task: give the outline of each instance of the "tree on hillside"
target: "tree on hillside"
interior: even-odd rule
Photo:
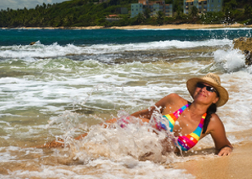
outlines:
[[[162,25],[164,22],[164,18],[165,16],[163,12],[162,11],[158,11],[157,14],[157,21],[158,25]]]
[[[118,0],[110,0],[108,4],[111,6],[112,5],[117,5],[119,3]]]
[[[165,0],[165,4],[172,4],[173,2],[173,0]]]
[[[136,21],[138,25],[143,23],[145,20],[145,19],[142,13],[138,13],[136,20]]]
[[[198,8],[195,6],[194,5],[191,9],[190,14],[189,15],[193,18],[197,17],[198,13]]]
[[[247,4],[247,3],[251,3],[251,0],[242,0],[242,3]]]
[[[248,20],[247,24],[252,24],[252,7],[250,6],[246,6],[244,11],[244,15]]]
[[[151,10],[149,8],[145,8],[144,13],[145,18],[147,19],[151,18],[150,17]]]
[[[182,17],[183,13],[183,0],[173,0],[173,12],[176,12],[177,16],[177,18],[178,18]]]
[[[237,2],[236,0],[230,0],[230,1],[225,3],[225,7],[231,10],[232,8],[232,10],[237,8],[238,3]]]
[[[250,6],[246,6],[244,11],[244,15],[248,18],[252,18],[252,7]]]

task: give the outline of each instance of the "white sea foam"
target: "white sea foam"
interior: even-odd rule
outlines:
[[[167,64],[156,64],[154,69],[152,63],[144,63],[136,62],[118,65],[107,65],[92,60],[81,62],[72,62],[68,64],[68,59],[59,74],[47,74],[46,70],[54,70],[54,66],[62,65],[62,60],[45,59],[45,60],[28,61],[24,68],[38,71],[42,70],[46,71],[42,75],[26,76],[23,78],[14,78],[12,77],[0,78],[0,95],[3,99],[0,105],[0,109],[7,112],[1,114],[5,116],[9,114],[8,110],[23,110],[32,109],[35,105],[41,113],[61,113],[66,107],[81,106],[99,110],[104,110],[113,109],[121,106],[128,108],[136,106],[145,107],[152,104],[152,100],[156,101],[171,93],[178,93],[188,98],[185,85],[186,79],[176,78],[178,69],[181,75],[187,75],[188,73],[197,74],[206,67],[198,62],[189,62],[175,63],[170,67],[164,66]],[[220,64],[227,71],[231,72],[244,65],[243,56],[238,50],[217,50],[214,54],[216,63]],[[223,84],[230,92],[231,102],[235,96],[240,97],[233,101],[241,106],[245,106],[241,110],[245,109],[242,113],[247,122],[243,121],[239,126],[247,129],[252,121],[248,118],[250,114],[248,105],[243,104],[246,98],[250,104],[250,94],[249,90],[235,94],[228,88],[232,88],[228,82]],[[243,82],[247,89],[251,89],[249,66],[243,71],[242,78],[238,75],[236,75],[236,89],[243,90],[238,88]],[[235,123],[229,123],[227,130],[232,131],[237,130]],[[225,105],[223,108],[227,108],[227,110],[234,111],[238,109],[234,106]],[[21,71],[23,67],[17,67]],[[143,83],[139,83],[139,79],[143,81]],[[226,81],[232,78],[227,77]],[[69,64],[74,65],[69,68]],[[53,65],[47,65],[53,62]],[[242,73],[241,71],[236,73],[238,74]],[[75,73],[70,70],[74,69]],[[224,119],[226,122],[227,115]]]
[[[251,74],[252,74],[252,66],[248,66],[250,67],[247,67],[248,72]]]
[[[34,45],[16,46],[0,47],[0,57],[3,58],[46,58],[55,57],[69,55],[92,54],[120,53],[128,51],[135,51],[160,49],[179,48],[177,49],[184,48],[193,48],[203,46],[207,46],[211,47],[216,46],[221,46],[233,44],[231,40],[225,39],[217,40],[219,39],[209,39],[211,40],[199,41],[180,41],[176,40],[166,41],[151,42],[145,43],[125,44],[121,45],[109,44],[104,45],[102,44],[98,45],[84,46],[76,46],[72,44],[69,44],[65,46],[62,46],[56,43],[49,45],[45,45],[38,43]]]
[[[193,63],[187,62],[172,65],[172,69],[168,68],[161,64],[153,68],[153,64],[136,62],[118,65],[109,66],[92,60],[81,62],[77,62],[69,60],[63,60],[44,59],[46,60],[28,61],[24,67],[16,66],[14,62],[12,67],[22,71],[24,69],[32,71],[43,71],[45,72],[32,75],[28,75],[21,78],[8,77],[0,78],[1,96],[5,96],[5,99],[0,106],[0,110],[9,110],[16,109],[23,110],[31,108],[35,105],[42,112],[50,112],[63,111],[65,105],[80,104],[91,94],[91,96],[88,100],[88,104],[96,104],[92,107],[98,107],[107,106],[132,106],[143,99],[150,100],[155,97],[159,99],[165,95],[174,92],[185,90],[185,85],[174,86],[166,82],[168,78],[179,84],[178,80],[174,81],[173,77],[178,69],[183,70],[185,75],[189,67],[191,72],[197,72],[199,67],[205,67],[196,62]],[[138,84],[139,78],[143,78],[143,84]],[[161,82],[157,85],[157,76]],[[157,71],[162,73],[157,75]],[[54,73],[55,70],[60,72]],[[149,80],[145,81],[147,77]],[[56,65],[57,69],[54,69]],[[60,71],[58,68],[60,65]],[[72,72],[74,69],[75,73]]]
[[[123,164],[119,164],[111,161],[101,160],[96,160],[92,162],[87,166],[80,165],[74,166],[53,166],[43,165],[40,167],[40,171],[31,171],[27,170],[19,171],[21,170],[11,172],[7,175],[0,175],[2,179],[17,178],[31,178],[35,177],[44,178],[49,178],[53,176],[55,178],[86,178],[91,179],[104,178],[108,179],[108,178],[112,179],[135,178],[141,179],[164,178],[176,178],[191,179],[196,178],[190,174],[187,174],[185,170],[177,169],[167,169],[164,167],[154,163],[150,162],[138,162],[138,165],[133,168],[128,168]]]
[[[59,151],[54,154],[60,160],[62,159],[66,161],[70,159],[84,163],[80,168],[89,168],[88,172],[93,173],[93,167],[96,174],[92,174],[93,177],[98,177],[105,176],[108,174],[112,177],[118,177],[118,174],[125,177],[133,174],[139,178],[154,178],[173,177],[182,176],[186,178],[194,178],[190,175],[186,175],[180,170],[168,169],[161,165],[153,163],[152,161],[165,163],[167,164],[175,161],[179,162],[183,159],[171,153],[162,154],[162,146],[160,142],[167,134],[163,131],[156,131],[160,134],[158,135],[152,132],[150,124],[139,124],[139,120],[135,118],[131,118],[131,123],[127,124],[124,123],[128,114],[124,111],[120,111],[118,115],[120,119],[111,128],[105,128],[99,125],[91,127],[87,136],[81,140],[77,141],[73,141],[66,136],[70,134],[66,132],[62,138],[66,140],[66,143],[70,144],[70,149],[68,154]],[[67,130],[80,127],[76,121],[71,119],[71,113],[53,119],[49,126],[54,125],[60,126],[60,129]],[[61,175],[67,172],[76,171],[74,165],[70,166],[70,171],[62,171]],[[144,154],[152,152],[152,154],[145,156]],[[148,161],[139,161],[139,158]],[[53,170],[57,172],[57,167]],[[119,127],[123,124],[124,128]],[[112,166],[113,171],[109,170]],[[77,115],[72,113],[73,117]],[[138,176],[138,172],[142,174]],[[70,128],[66,127],[70,125]],[[31,173],[27,173],[29,176]],[[101,170],[102,172],[97,172]],[[61,124],[63,124],[64,128]]]
[[[24,166],[28,167],[33,166],[37,170],[26,170],[26,168],[17,171],[14,166],[13,170],[8,172],[8,175],[0,175],[1,178],[38,177],[46,178],[50,176],[65,178],[76,178],[80,177],[89,178],[128,178],[132,177],[136,178],[175,178],[180,177],[188,179],[194,178],[191,174],[185,174],[186,170],[174,169],[164,166],[173,161],[182,162],[183,158],[177,157],[172,153],[169,155],[161,156],[162,148],[161,144],[159,140],[165,138],[165,133],[161,131],[159,136],[149,130],[152,127],[147,124],[140,125],[138,120],[132,119],[133,124],[128,124],[122,129],[119,122],[114,125],[115,128],[105,128],[102,126],[93,126],[90,130],[88,136],[79,141],[72,142],[68,139],[71,145],[70,149],[62,150],[54,149],[55,153],[51,156],[47,156],[50,158],[50,164],[45,165],[44,162],[48,158],[44,158],[39,162],[33,157],[43,155],[42,150],[31,148],[21,149],[17,147],[0,148],[0,158],[2,162],[9,162],[14,159],[16,162],[22,162],[27,161],[22,157],[26,156],[29,159]],[[80,127],[79,122],[74,113],[68,113],[67,115],[56,118],[54,120],[50,125],[55,124],[63,130],[69,131],[76,127]],[[57,163],[53,163],[54,159],[59,162],[61,161],[66,163],[80,160],[77,165],[60,165]],[[150,151],[154,153],[147,158],[142,157],[147,161],[139,161],[138,157]],[[162,161],[164,165],[152,161]],[[70,133],[65,133],[66,136],[72,137]],[[118,115],[127,115],[124,111]],[[10,152],[15,153],[15,155],[11,154]],[[59,124],[64,124],[63,126]]]
[[[226,105],[220,108],[219,114],[224,123],[227,130],[228,131],[239,131],[243,129],[244,130],[252,128],[252,111],[250,106],[252,105],[252,85],[251,81],[252,79],[252,75],[248,73],[245,71],[237,71],[239,72],[234,72],[229,74],[225,74],[221,76],[222,82],[224,86],[228,90],[230,98]]]
[[[245,56],[242,52],[241,50],[237,49],[230,49],[228,50],[218,50],[214,52],[214,58],[215,62],[221,64],[224,69],[228,72],[230,72],[238,70],[245,66]]]

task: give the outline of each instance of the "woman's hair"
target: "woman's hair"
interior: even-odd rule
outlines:
[[[217,107],[215,103],[214,103],[212,104],[211,105],[207,110],[207,115],[204,121],[203,129],[203,133],[204,135],[206,131],[211,118],[211,114],[215,113],[217,111]]]

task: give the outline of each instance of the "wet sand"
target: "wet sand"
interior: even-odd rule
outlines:
[[[252,25],[245,25],[237,23],[235,24],[228,25],[226,24],[181,24],[175,25],[177,24],[160,25],[154,26],[156,25],[142,25],[124,26],[117,26],[109,27],[97,26],[79,27],[19,27],[15,29],[75,29],[79,30],[86,29],[136,29],[134,30],[141,29],[202,29],[221,28],[252,28]]]
[[[247,141],[246,139],[246,142],[242,142],[234,145],[234,149],[230,156],[221,157],[217,156],[215,156],[208,158],[201,157],[200,159],[194,160],[190,160],[186,162],[178,163],[174,164],[173,168],[180,169],[186,169],[188,174],[189,173],[196,177],[196,179],[212,179],[216,178],[221,179],[251,179],[252,177],[252,158],[251,154],[252,150],[252,142],[251,140]],[[250,136],[247,137],[251,139],[251,134]],[[250,132],[244,132],[247,133],[252,133]]]

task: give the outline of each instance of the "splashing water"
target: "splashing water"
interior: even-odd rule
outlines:
[[[214,58],[215,62],[224,68],[225,71],[230,72],[238,71],[240,69],[245,67],[245,56],[242,52],[241,50],[237,49],[231,49],[229,50],[218,50],[214,52]]]
[[[155,162],[170,163],[174,160],[174,155],[173,150],[175,149],[172,143],[176,138],[167,130],[157,130],[151,127],[161,123],[160,122],[168,128],[169,124],[163,118],[159,111],[156,110],[153,114],[149,123],[144,123],[138,118],[132,117],[125,111],[122,110],[118,112],[118,118],[117,122],[109,125],[106,122],[101,125],[95,125],[87,129],[87,125],[76,125],[78,122],[78,116],[75,114],[68,113],[53,119],[49,125],[52,126],[55,124],[62,129],[66,131],[64,135],[56,137],[64,140],[65,146],[70,146],[69,155],[69,160],[74,160],[86,164],[95,159],[102,157],[110,160],[119,162],[125,159],[125,157],[131,157],[136,160],[150,160]],[[80,140],[74,140],[73,135],[73,131],[88,131],[88,135]],[[166,143],[163,141],[166,140]],[[168,147],[169,151],[167,152]]]

